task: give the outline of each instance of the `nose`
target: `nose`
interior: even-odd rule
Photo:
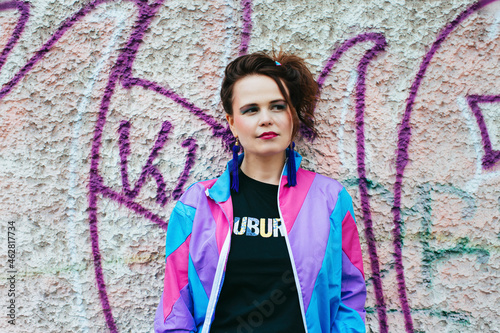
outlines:
[[[260,126],[267,126],[271,124],[272,124],[273,121],[271,112],[269,109],[265,108],[263,108],[262,110],[261,108],[259,123]]]

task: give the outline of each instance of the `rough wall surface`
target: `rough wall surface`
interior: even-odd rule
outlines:
[[[363,251],[368,290],[367,332],[500,332],[500,299],[500,1],[425,1],[413,0],[337,1],[123,0],[40,0],[29,2],[0,1],[0,312],[0,332],[149,332],[163,286],[165,226],[176,199],[190,183],[220,174],[230,156],[227,146],[230,142],[218,94],[224,66],[238,54],[281,47],[305,57],[322,87],[321,101],[316,110],[319,136],[313,141],[303,138],[296,145],[305,158],[304,167],[340,180],[353,196]]]

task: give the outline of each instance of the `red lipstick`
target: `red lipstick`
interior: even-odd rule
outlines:
[[[257,137],[259,138],[264,139],[268,140],[266,139],[271,139],[277,136],[278,136],[278,134],[274,132],[265,132],[259,136]]]

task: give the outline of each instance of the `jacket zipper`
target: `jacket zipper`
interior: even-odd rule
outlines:
[[[304,310],[303,297],[298,276],[296,269],[295,263],[291,249],[288,236],[288,230],[286,230],[286,225],[284,221],[280,206],[279,197],[282,177],[280,177],[277,199],[278,209],[281,221],[282,227],[285,230],[284,235],[292,268],[295,283],[298,295],[299,303],[305,332],[307,333],[308,331],[306,323],[305,312]],[[283,169],[282,176],[286,165],[286,160],[285,165]]]
[[[204,323],[202,333],[209,333],[209,328],[211,325],[212,316],[215,309],[215,304],[219,294],[222,277],[222,273],[227,262],[229,252],[231,232],[231,224],[225,212],[216,200],[214,200],[222,211],[229,225],[228,232],[221,251],[221,258],[223,255],[223,260],[219,259],[211,291],[211,294],[208,305]],[[282,177],[280,176],[277,198],[278,210],[282,225],[285,231],[284,235],[291,264],[298,296],[301,313],[305,332],[308,333],[305,316],[302,292],[301,289],[291,248],[288,237],[288,233],[283,217],[280,206],[279,197]],[[283,175],[286,165],[286,161],[281,174]],[[208,194],[208,188],[205,193],[209,198],[213,200]]]

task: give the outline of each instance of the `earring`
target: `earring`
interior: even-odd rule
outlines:
[[[287,149],[287,172],[288,180],[287,185],[288,187],[297,185],[296,174],[296,168],[294,152],[295,143],[292,141],[290,144],[289,149]]]
[[[238,154],[240,150],[239,141],[238,137],[236,137],[236,141],[233,147],[232,148],[233,155],[232,164],[232,171],[231,169],[232,175],[231,190],[238,192],[239,188],[239,180],[238,176],[239,168]]]

